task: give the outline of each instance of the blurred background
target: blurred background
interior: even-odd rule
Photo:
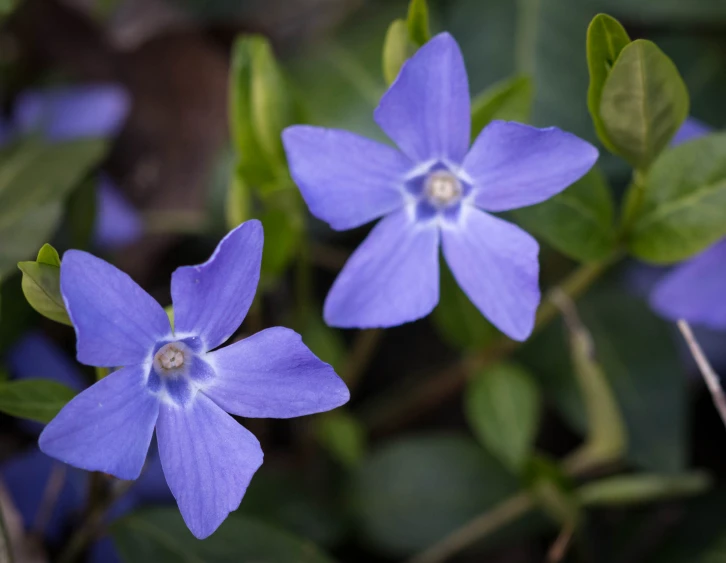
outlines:
[[[408,2],[395,0],[4,0],[0,39],[0,157],[10,162],[23,138],[39,136],[52,148],[18,181],[11,166],[0,165],[0,351],[5,378],[45,377],[79,390],[94,381],[93,369],[74,362],[74,331],[38,315],[23,298],[18,260],[33,260],[42,244],[91,249],[128,273],[164,305],[169,305],[168,281],[175,267],[204,261],[228,229],[250,216],[263,219],[266,239],[261,290],[240,335],[277,325],[294,327],[321,358],[333,364],[352,388],[352,403],[337,412],[292,421],[244,420],[262,443],[266,458],[239,510],[218,533],[200,544],[187,535],[163,480],[153,448],[144,476],[111,508],[82,556],[90,561],[284,561],[402,562],[521,493],[533,503],[446,560],[461,562],[525,563],[549,561],[684,563],[726,561],[726,432],[676,330],[649,310],[646,295],[665,270],[628,260],[609,271],[580,299],[566,324],[557,319],[494,368],[505,378],[522,378],[527,391],[516,397],[507,421],[486,420],[486,390],[476,389],[477,373],[462,377],[467,357],[501,340],[443,271],[441,305],[427,319],[385,331],[338,331],[323,325],[321,304],[337,272],[371,226],[339,234],[311,218],[290,180],[257,168],[235,138],[235,128],[258,117],[237,107],[243,55],[239,34],[266,36],[280,65],[279,88],[262,92],[276,113],[283,105],[287,121],[342,128],[384,141],[371,116],[386,87],[381,62],[384,39],[392,20],[406,17]],[[596,143],[587,105],[586,29],[598,11],[621,20],[631,37],[653,39],[675,62],[691,94],[691,114],[705,128],[721,129],[726,122],[726,0],[430,0],[431,31],[451,31],[464,52],[472,95],[523,77],[531,87],[523,118],[538,126],[556,125]],[[20,562],[60,560],[73,530],[85,519],[88,494],[117,485],[53,462],[34,449],[39,425],[4,415],[0,418],[0,472],[6,537]],[[589,480],[620,473],[659,476],[648,496],[642,486],[594,492],[588,501],[556,462],[582,443],[588,419],[573,360],[578,333],[592,338],[590,354],[608,382],[628,434],[623,459],[586,475]],[[538,458],[525,471],[512,471],[480,424],[521,424],[530,427]],[[576,263],[543,240],[541,281],[545,289],[561,282]],[[631,173],[623,161],[604,152],[599,164],[615,194],[621,194]],[[697,333],[716,368],[726,369],[726,334],[703,330]],[[557,553],[558,538],[568,549]]]

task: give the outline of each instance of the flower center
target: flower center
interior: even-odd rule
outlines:
[[[462,187],[460,182],[456,176],[447,171],[441,170],[430,173],[425,180],[425,195],[432,204],[438,206],[445,206],[455,202],[461,197],[462,191]]]
[[[168,343],[159,349],[154,358],[154,364],[159,374],[179,369],[185,364],[185,349],[177,343]]]

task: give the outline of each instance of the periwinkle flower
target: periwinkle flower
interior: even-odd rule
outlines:
[[[106,262],[82,251],[66,251],[61,264],[61,292],[77,336],[77,359],[82,363],[97,366],[123,366],[72,399],[46,427],[38,440],[42,451],[73,466],[108,473],[122,479],[138,478],[155,428],[163,472],[189,529],[198,538],[208,537],[239,504],[254,473],[261,466],[263,455],[257,439],[227,413],[248,417],[290,418],[324,411],[340,406],[350,398],[347,388],[331,367],[314,356],[295,332],[277,326],[218,349],[237,330],[251,305],[259,278],[263,238],[261,223],[253,220],[243,224],[224,237],[206,264],[178,268],[172,276],[171,291],[174,309],[174,330],[161,306],[128,276]]]
[[[439,245],[459,285],[479,309],[498,328],[513,339],[525,340],[531,332],[540,298],[537,242],[520,228],[491,214],[539,203],[556,194],[584,175],[598,158],[597,150],[585,141],[556,128],[540,129],[512,122],[493,121],[481,133],[470,148],[471,120],[468,81],[462,55],[454,38],[443,32],[424,45],[405,65],[374,113],[375,120],[400,150],[344,131],[297,125],[284,130],[283,139],[292,175],[312,213],[337,230],[350,229],[383,217],[345,265],[327,297],[323,313],[327,324],[340,327],[388,327],[418,319],[430,313],[439,300]]]

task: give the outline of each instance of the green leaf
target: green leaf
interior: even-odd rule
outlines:
[[[408,34],[411,42],[415,45],[419,47],[423,46],[431,37],[429,22],[429,12],[426,0],[411,0],[409,5],[407,21]]]
[[[626,458],[637,466],[657,473],[679,473],[686,467],[689,449],[687,437],[688,404],[685,381],[669,325],[657,317],[643,301],[614,291],[595,290],[578,301],[578,310],[592,337],[598,361],[614,394],[626,427],[628,440]],[[536,372],[541,388],[573,427],[584,435],[588,427],[585,405],[577,384],[570,351],[564,338],[565,333],[561,322],[556,322],[530,339],[518,359]]]
[[[538,387],[529,372],[516,364],[506,363],[494,366],[478,373],[470,382],[465,393],[465,412],[470,426],[483,445],[506,466],[514,472],[519,472],[532,451],[537,431],[540,411],[540,400]]]
[[[440,300],[433,313],[434,324],[440,337],[452,346],[468,350],[483,348],[493,341],[499,334],[497,330],[481,313],[471,302],[458,285],[448,267],[442,267],[440,275]]]
[[[366,448],[366,433],[361,423],[351,414],[342,409],[337,409],[334,411],[321,414],[315,417],[314,421],[315,427],[315,433],[321,445],[338,461],[344,465],[352,468],[359,464],[364,455]]]
[[[699,252],[726,235],[726,157],[726,134],[713,134],[675,147],[665,152],[655,163],[644,186],[641,204],[629,238],[629,248],[634,255],[644,260],[660,263],[668,263],[683,260]]]
[[[267,199],[266,208],[260,217],[265,235],[264,248],[262,260],[262,275],[269,279],[274,279],[281,275],[290,264],[295,255],[304,234],[304,221],[298,204],[299,194],[292,190],[282,190],[274,193]]]
[[[107,152],[108,142],[96,139],[86,139],[53,144],[46,144],[33,139],[29,139],[2,151],[0,155],[0,230],[9,228],[34,210],[54,202],[62,201],[68,194],[83,178],[94,165],[98,164]]]
[[[488,510],[518,490],[518,481],[492,457],[470,439],[453,435],[429,435],[399,439],[385,445],[366,460],[356,473],[353,488],[353,499],[359,527],[371,544],[393,555],[405,555],[429,546],[465,524],[474,517]]]
[[[22,272],[22,290],[29,304],[40,314],[56,322],[72,326],[60,290],[60,259],[56,250],[50,244],[45,244],[39,252],[37,260],[18,263],[18,267]]]
[[[239,36],[234,43],[230,79],[230,116],[232,136],[244,179],[255,185],[265,183],[286,174],[285,158],[281,140],[281,133],[284,128],[296,121],[296,107],[290,95],[290,90],[276,61],[268,40],[258,35]]]
[[[251,216],[251,195],[249,187],[245,181],[240,170],[237,166],[236,172],[232,174],[229,184],[225,206],[225,216],[228,229],[233,229],[252,217]]]
[[[68,200],[66,219],[66,223],[70,232],[70,245],[74,248],[86,248],[91,244],[97,215],[97,192],[98,178],[92,177],[83,182],[77,189],[72,192]]]
[[[605,133],[617,152],[637,169],[646,170],[666,146],[688,116],[689,108],[688,91],[677,69],[670,59],[652,42],[644,40],[636,40],[624,47],[605,81],[602,91],[600,114]]]
[[[567,526],[574,527],[580,518],[580,503],[574,492],[574,487],[571,479],[558,464],[543,457],[534,457],[528,462],[524,475],[524,480],[527,484],[530,492],[540,507],[547,515],[561,526]]]
[[[630,38],[621,24],[615,19],[605,14],[598,14],[589,25],[587,32],[587,58],[590,80],[588,91],[588,108],[593,120],[596,132],[603,144],[612,152],[616,152],[616,147],[609,141],[600,113],[600,106],[604,84],[622,49],[630,43]]]
[[[73,390],[64,385],[50,379],[24,379],[26,380],[0,382],[0,411],[15,417],[24,418],[46,423],[53,419],[57,414],[76,394]]]
[[[393,21],[388,29],[384,42],[382,63],[383,75],[387,84],[391,85],[398,75],[404,63],[412,56],[416,49],[410,38],[407,23],[402,19],[398,19]]]
[[[540,237],[565,255],[582,262],[594,261],[604,259],[613,252],[616,246],[616,229],[614,219],[614,205],[612,193],[601,170],[596,166],[582,178],[561,193],[540,204],[516,210],[513,214],[516,219],[527,230]]]
[[[112,537],[123,561],[130,563],[202,563],[233,563],[258,561],[268,563],[331,563],[331,559],[318,550],[312,543],[246,516],[231,514],[211,537],[201,541],[194,538],[184,523],[177,507],[145,510],[133,513],[114,522],[111,526]]]
[[[527,76],[515,76],[496,83],[485,90],[472,101],[472,141],[476,138],[486,125],[494,119],[527,123],[529,121],[531,113],[534,95],[532,79]]]
[[[604,478],[582,486],[576,491],[581,502],[589,506],[615,506],[671,500],[677,497],[699,495],[706,491],[710,488],[712,480],[708,474],[701,471],[695,471],[690,473],[679,475],[638,474],[617,476]]]

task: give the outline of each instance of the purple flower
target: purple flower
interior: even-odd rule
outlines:
[[[690,117],[688,117],[671,141],[671,146],[675,146],[705,135],[711,132],[713,130],[709,126],[697,119]]]
[[[164,474],[187,525],[197,538],[208,537],[232,510],[236,510],[263,456],[257,439],[225,412],[246,417],[288,418],[325,411],[340,406],[349,400],[348,389],[332,368],[313,355],[294,331],[276,326],[223,348],[216,349],[231,337],[242,322],[252,302],[259,278],[263,238],[261,224],[253,219],[227,234],[206,264],[176,269],[172,277],[171,291],[174,308],[174,331],[162,307],[130,278],[106,262],[82,251],[66,251],[61,264],[61,292],[77,335],[77,359],[82,363],[98,366],[123,366],[71,400],[40,434],[40,450],[75,467],[109,473],[121,479],[136,479],[141,470],[155,427]]]
[[[550,198],[584,175],[597,160],[597,150],[585,141],[555,128],[539,129],[518,123],[495,121],[488,125],[469,148],[471,127],[468,81],[460,49],[450,34],[442,33],[423,46],[405,65],[374,113],[375,120],[400,150],[343,131],[296,125],[285,130],[283,138],[291,173],[313,215],[339,230],[351,229],[383,216],[340,273],[325,301],[324,316],[328,324],[341,327],[389,327],[428,315],[439,300],[439,245],[457,281],[475,305],[500,330],[516,340],[524,340],[531,333],[540,296],[537,242],[520,228],[490,214],[535,204]]]

